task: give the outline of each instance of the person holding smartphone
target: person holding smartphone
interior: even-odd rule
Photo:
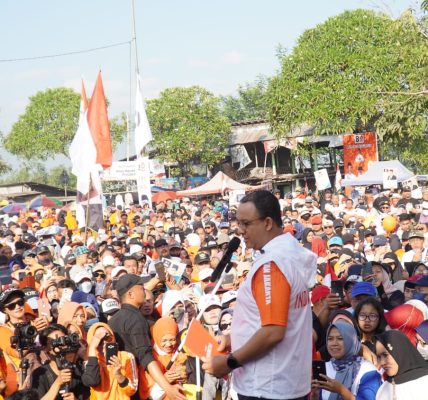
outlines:
[[[367,400],[375,400],[377,392],[382,383],[381,377],[373,364],[365,360],[359,356],[361,345],[354,327],[348,323],[341,320],[330,325],[327,331],[326,339],[327,343],[327,350],[331,357],[330,361],[326,362],[326,375],[320,374],[320,378],[312,381],[312,389],[321,391],[319,399],[323,400],[355,400],[355,398],[359,398]]]
[[[87,340],[89,344],[88,351],[88,360],[83,378],[84,383],[91,388],[91,398],[99,400],[116,399],[124,400],[129,399],[136,393],[138,386],[138,378],[136,364],[134,356],[130,353],[125,351],[118,351],[116,340],[113,332],[107,324],[103,323],[96,323],[88,330]],[[113,351],[107,351],[109,344]]]

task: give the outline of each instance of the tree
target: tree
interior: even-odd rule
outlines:
[[[77,183],[77,177],[73,174],[71,172],[71,167],[57,166],[55,167],[54,167],[49,171],[47,179],[47,183],[53,186],[60,187],[64,187],[64,185],[61,180],[61,174],[65,171],[69,177],[69,181],[67,185],[68,188],[75,188]]]
[[[48,179],[48,173],[44,165],[40,162],[24,162],[24,164],[18,169],[14,171],[3,179],[2,182],[7,184],[10,183],[23,182],[27,182],[46,183]]]
[[[204,88],[193,86],[188,88],[175,87],[164,90],[157,99],[147,100],[147,112],[154,139],[154,143],[158,157],[164,161],[173,162],[178,162],[181,168],[185,167],[192,160],[199,162],[207,163],[210,167],[224,158],[230,132],[230,125],[227,118],[223,116],[219,106],[220,100]]]
[[[69,157],[68,152],[69,146],[77,130],[79,115],[80,95],[71,89],[62,87],[40,91],[30,98],[30,101],[24,113],[19,116],[18,120],[13,126],[11,131],[4,139],[4,147],[12,153],[27,160],[44,160],[59,154]],[[121,116],[110,121],[113,145],[119,143],[122,139],[126,131],[126,127],[123,114]]]
[[[416,162],[420,168],[428,166],[428,145],[426,139],[428,123],[426,111],[428,107],[428,97],[424,93],[428,76],[428,47],[426,39],[421,33],[415,18],[408,11],[396,20],[384,15],[365,10],[354,10],[329,19],[315,28],[306,31],[302,34],[292,52],[281,59],[281,72],[270,80],[267,96],[269,107],[269,121],[274,132],[285,137],[291,129],[305,123],[314,125],[318,134],[327,134],[376,130],[384,152],[392,154],[409,163]]]
[[[244,85],[239,85],[238,90],[238,96],[225,96],[221,97],[223,112],[231,122],[236,122],[246,120],[266,119],[268,110],[266,100],[265,98],[268,85],[268,80],[265,76],[259,75],[254,83],[247,83]]]

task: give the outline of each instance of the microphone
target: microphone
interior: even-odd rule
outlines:
[[[237,237],[234,237],[229,243],[228,247],[222,258],[213,272],[210,279],[212,283],[213,282],[217,281],[217,280],[229,263],[233,254],[238,248],[240,244],[241,240]]]

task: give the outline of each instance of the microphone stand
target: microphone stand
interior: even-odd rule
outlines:
[[[199,321],[202,317],[205,310],[207,308],[221,286],[226,275],[230,270],[232,266],[232,262],[229,262],[226,266],[224,270],[222,272],[214,288],[210,294],[210,296],[207,301],[205,307],[201,309],[197,315],[194,319],[198,320]],[[180,345],[175,352],[171,359],[166,368],[166,370],[169,370],[172,366],[177,358],[179,353],[181,352],[185,344],[185,340],[183,340],[180,344]]]

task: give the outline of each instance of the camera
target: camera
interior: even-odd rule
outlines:
[[[53,350],[56,354],[64,354],[73,352],[77,351],[80,347],[80,338],[77,333],[73,333],[67,336],[59,337],[53,340],[51,346]]]
[[[14,325],[15,329],[14,330],[14,335],[10,339],[11,346],[16,349],[20,350],[33,349],[35,339],[37,335],[37,329],[29,323],[20,323]]]

